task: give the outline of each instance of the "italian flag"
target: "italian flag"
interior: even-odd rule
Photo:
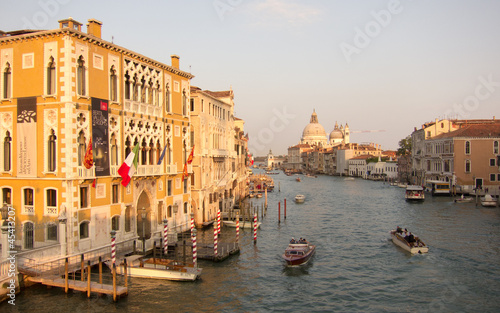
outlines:
[[[121,183],[125,188],[130,183],[131,179],[135,172],[138,165],[138,159],[139,143],[137,143],[137,144],[129,154],[123,163],[118,170],[118,174],[122,177],[122,181]]]

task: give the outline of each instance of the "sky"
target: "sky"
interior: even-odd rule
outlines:
[[[340,125],[348,124],[351,131],[350,142],[380,144],[383,150],[397,150],[398,142],[424,123],[444,118],[483,119],[500,118],[500,0],[303,0],[193,0],[189,1],[153,0],[136,1],[18,0],[0,0],[0,30],[7,31],[22,29],[56,29],[60,19],[71,17],[85,25],[88,19],[94,18],[102,22],[102,38],[166,64],[171,64],[170,54],[180,55],[180,69],[195,75],[190,84],[206,90],[217,91],[234,89],[235,116],[245,121],[245,131],[249,136],[249,149],[254,155],[262,156],[272,149],[273,155],[286,154],[289,146],[297,145],[314,109],[327,134],[332,131],[336,122]]]

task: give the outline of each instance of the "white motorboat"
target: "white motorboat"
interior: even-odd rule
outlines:
[[[254,228],[254,224],[253,220],[251,221],[240,221],[239,224],[239,228],[242,229],[252,229]],[[226,221],[223,221],[223,224],[229,227],[237,228],[236,227],[236,221],[230,220]],[[260,228],[261,222],[257,222],[257,228]]]
[[[202,270],[201,268],[195,267],[191,264],[185,265],[179,262],[173,260],[157,258],[144,258],[140,255],[135,255],[126,257],[127,263],[127,276],[134,277],[149,278],[170,280],[177,281],[193,281],[200,277]],[[121,263],[116,266],[117,274],[124,275],[124,261]],[[106,264],[110,269],[112,266],[110,261],[105,261]]]
[[[298,203],[303,203],[305,200],[305,195],[298,194],[300,195],[296,195],[295,198],[295,202]]]
[[[428,253],[428,246],[416,236],[408,232],[405,234],[399,226],[397,229],[390,232],[392,240],[395,244],[399,246],[412,254],[420,253],[418,254]]]
[[[425,199],[424,190],[422,186],[414,185],[408,185],[406,188],[405,197],[406,201],[424,201]]]
[[[481,200],[481,205],[485,207],[496,207],[497,203],[497,200],[492,197],[491,195],[487,194],[485,196],[481,197],[480,202]]]

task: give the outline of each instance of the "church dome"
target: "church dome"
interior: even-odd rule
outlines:
[[[329,138],[331,139],[329,140],[336,139],[343,139],[343,133],[338,129],[334,129],[330,134]]]
[[[302,138],[301,143],[317,144],[321,144],[323,145],[327,143],[326,133],[322,125],[319,124],[317,115],[314,110],[311,116],[310,122],[304,129],[302,134]]]

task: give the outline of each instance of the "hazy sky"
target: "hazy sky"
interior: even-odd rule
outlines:
[[[235,115],[245,121],[245,131],[249,133],[251,153],[262,156],[271,148],[274,154],[286,154],[288,147],[297,144],[314,108],[327,133],[331,132],[336,122],[349,125],[352,132],[351,142],[372,142],[381,144],[383,149],[396,149],[399,141],[424,123],[439,118],[449,117],[465,119],[500,117],[500,0],[420,0],[342,0],[214,0],[170,1],[148,0],[141,1],[13,0],[0,0],[0,30],[8,31],[26,28],[53,29],[58,27],[57,20],[71,16],[85,25],[88,19],[94,18],[103,22],[102,38],[167,64],[172,53],[180,56],[181,69],[195,75],[191,85],[214,91],[233,89],[235,94]]]

